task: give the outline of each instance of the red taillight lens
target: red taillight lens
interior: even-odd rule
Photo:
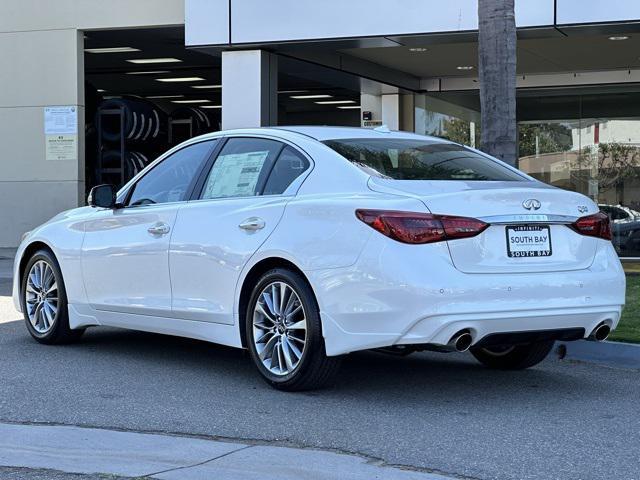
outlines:
[[[610,221],[609,217],[602,212],[598,212],[598,213],[580,218],[571,224],[571,228],[583,235],[601,238],[607,240],[612,240],[612,235]]]
[[[370,210],[358,209],[356,213],[357,218],[381,233],[399,242],[411,244],[423,244],[476,236],[487,228],[488,224],[479,220],[471,218],[410,212],[377,210]]]

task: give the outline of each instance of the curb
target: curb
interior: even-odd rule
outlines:
[[[181,436],[133,432],[73,426],[0,423],[0,466],[46,470],[79,474],[99,474],[132,478],[150,478],[164,480],[242,479],[247,480],[298,480],[302,478],[313,480],[370,480],[374,479],[397,480],[452,480],[456,477],[387,465],[381,461],[357,455],[330,451],[215,440]]]
[[[606,341],[604,342],[580,341],[572,342],[558,342],[555,351],[560,359],[569,360],[573,360],[601,365],[636,369],[640,369],[640,344],[636,344]]]

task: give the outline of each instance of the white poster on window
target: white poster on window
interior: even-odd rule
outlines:
[[[254,195],[259,176],[265,161],[269,154],[269,151],[260,151],[235,154],[221,155],[216,160],[210,174],[203,197],[208,198],[233,197],[251,196]]]

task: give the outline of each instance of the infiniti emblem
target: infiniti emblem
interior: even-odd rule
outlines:
[[[539,200],[535,199],[526,199],[522,204],[525,209],[530,210],[537,210],[541,207],[541,203]]]

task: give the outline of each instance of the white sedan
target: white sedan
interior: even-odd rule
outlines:
[[[93,188],[87,206],[64,212],[24,236],[16,257],[13,291],[16,308],[23,312],[29,333],[40,343],[55,344],[77,340],[87,327],[106,325],[187,337],[248,349],[261,375],[277,389],[298,390],[321,387],[335,377],[342,355],[369,348],[404,354],[419,350],[470,351],[480,362],[492,368],[523,369],[541,362],[557,340],[604,339],[617,326],[624,302],[625,276],[611,242],[609,219],[584,195],[550,187],[483,153],[448,141],[406,133],[338,127],[279,127],[218,132],[195,138],[167,152],[118,191],[110,184]]]

